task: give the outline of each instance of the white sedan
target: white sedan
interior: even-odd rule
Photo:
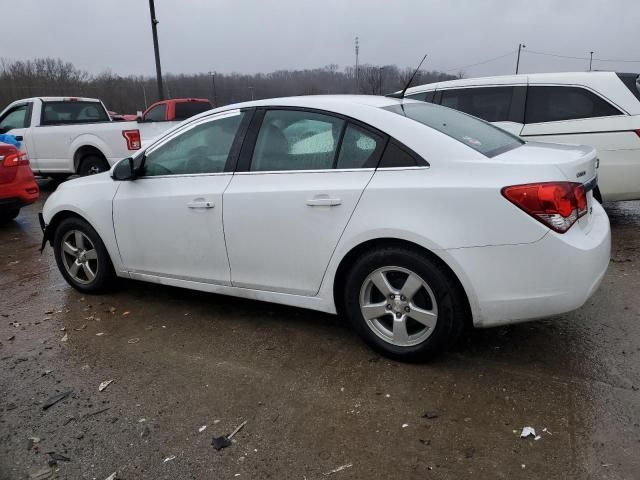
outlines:
[[[311,96],[258,101],[217,108],[182,123],[132,158],[121,160],[110,172],[65,182],[48,198],[41,219],[46,241],[52,245],[61,274],[76,289],[88,293],[104,291],[117,276],[343,314],[368,344],[381,353],[400,359],[427,359],[451,346],[466,325],[490,327],[563,313],[580,307],[597,288],[609,266],[610,230],[606,213],[591,194],[597,183],[597,158],[593,148],[528,143],[489,124],[454,110],[411,100],[362,96]]]

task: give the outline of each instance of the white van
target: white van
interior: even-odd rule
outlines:
[[[443,105],[481,118],[530,141],[590,145],[597,149],[600,161],[599,176],[599,189],[594,195],[606,201],[640,200],[640,77],[636,74],[608,72],[577,72],[570,73],[528,74],[455,80],[423,85],[408,89],[405,97]]]

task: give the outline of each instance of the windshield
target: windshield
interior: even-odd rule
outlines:
[[[524,144],[521,139],[482,120],[452,109],[426,103],[404,103],[383,107],[385,110],[402,115],[445,134],[453,138],[488,157],[493,157]]]

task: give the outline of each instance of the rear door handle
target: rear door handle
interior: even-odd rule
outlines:
[[[196,209],[207,209],[214,208],[214,203],[210,201],[202,200],[193,200],[195,201],[188,202],[187,205],[189,208]]]
[[[336,206],[341,205],[342,202],[340,198],[332,198],[326,195],[320,195],[306,200],[306,205],[311,206]]]

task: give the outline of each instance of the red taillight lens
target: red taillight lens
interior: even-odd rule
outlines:
[[[17,153],[12,153],[5,156],[2,162],[3,167],[11,167],[23,165],[28,165],[29,162],[25,153],[21,152],[15,152]]]
[[[123,136],[124,136],[127,142],[127,148],[130,150],[137,150],[141,148],[141,140],[140,131],[136,129],[132,130],[126,130],[122,131]]]
[[[502,195],[515,205],[553,230],[560,233],[564,233],[582,216],[587,213],[587,202],[585,189],[582,184],[570,182],[549,182],[541,183],[511,186],[502,188]]]

